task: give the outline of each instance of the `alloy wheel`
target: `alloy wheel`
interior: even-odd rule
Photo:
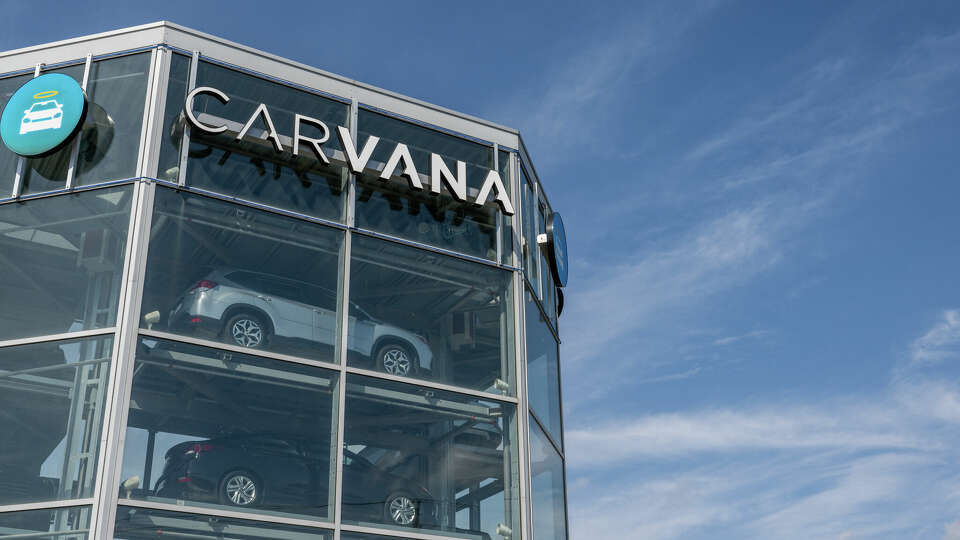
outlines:
[[[231,334],[235,342],[241,346],[246,347],[255,347],[261,344],[263,340],[263,331],[262,327],[258,321],[245,317],[236,320],[231,327]]]
[[[256,483],[252,479],[245,475],[241,474],[237,474],[230,477],[227,481],[224,488],[229,501],[238,506],[244,506],[249,505],[256,500],[258,495]]]
[[[395,497],[390,501],[388,509],[390,517],[396,524],[404,526],[409,526],[413,524],[416,518],[417,511],[416,506],[413,500],[406,496],[401,495]]]
[[[385,371],[391,375],[405,376],[409,375],[411,370],[412,364],[408,353],[404,350],[398,347],[394,347],[389,349],[383,353],[382,364]]]

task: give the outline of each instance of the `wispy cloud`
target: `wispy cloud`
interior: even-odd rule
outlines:
[[[755,330],[744,334],[729,336],[717,339],[713,341],[713,345],[724,346],[734,344],[746,340],[761,338],[772,335],[774,332],[770,330]]]
[[[942,319],[937,323],[926,333],[915,341],[911,347],[911,360],[916,365],[926,365],[935,364],[946,360],[960,357],[960,310],[950,309],[943,312]]]
[[[960,384],[924,375],[925,364],[915,367],[912,378],[902,378],[894,368],[888,389],[868,397],[837,397],[813,404],[787,404],[769,401],[748,406],[654,414],[622,415],[606,423],[569,429],[566,438],[570,478],[591,484],[591,490],[618,494],[585,498],[584,508],[575,503],[585,496],[574,490],[573,521],[576,533],[597,539],[633,537],[658,538],[905,538],[954,538],[960,531],[955,521],[943,517],[960,515],[960,491],[953,487],[960,478],[953,453],[960,442]],[[952,309],[914,341],[935,349],[958,341],[952,332]],[[606,471],[619,471],[601,487],[588,478],[605,478]],[[638,510],[629,511],[627,501],[643,501]],[[645,474],[623,475],[623,470],[642,470]]]

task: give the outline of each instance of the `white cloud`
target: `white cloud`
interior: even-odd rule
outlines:
[[[914,342],[911,348],[911,358],[914,364],[923,365],[935,364],[943,361],[960,356],[960,310],[950,309],[943,312],[941,321]]]
[[[737,453],[773,450],[845,450],[849,451],[930,448],[932,444],[914,431],[892,404],[834,404],[822,408],[765,406],[752,410],[711,410],[620,418],[599,426],[568,429],[565,436],[570,468],[609,466],[646,459],[678,458],[697,453]]]

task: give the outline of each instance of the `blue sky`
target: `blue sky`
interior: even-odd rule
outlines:
[[[553,205],[565,217],[572,265],[562,329],[570,520],[574,539],[811,539],[960,539],[960,339],[958,139],[960,128],[960,5],[952,2],[713,2],[505,3],[213,3],[173,1],[150,7],[131,2],[47,7],[39,14],[31,3],[4,2],[0,50],[165,19],[522,130]]]

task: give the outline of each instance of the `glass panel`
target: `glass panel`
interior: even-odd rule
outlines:
[[[553,276],[551,263],[547,255],[547,249],[540,249],[541,287],[541,292],[544,309],[548,315],[552,324],[556,329],[556,288]],[[551,210],[546,206],[541,204],[537,212],[538,226],[538,230],[541,234],[546,232],[546,217],[551,214]]]
[[[163,126],[158,163],[158,178],[177,183],[179,176],[179,164],[184,122],[183,108],[187,92],[191,58],[174,52],[171,56],[169,76],[163,116]]]
[[[357,234],[353,238],[351,271],[350,314],[348,329],[348,360],[350,364],[402,376],[407,376],[500,393],[513,393],[513,317],[510,272],[475,263]]]
[[[268,539],[301,540],[333,540],[333,532],[317,528],[303,527],[229,518],[217,517],[120,506],[117,511],[114,534],[116,540],[162,539],[173,538],[223,540],[245,540]]]
[[[564,467],[562,459],[533,418],[530,418],[531,485],[534,540],[565,540],[567,536],[566,531]]]
[[[151,53],[134,54],[92,62],[86,93],[88,97],[86,118],[80,143],[75,184],[80,185],[133,177],[137,174],[136,167],[138,159]]]
[[[524,271],[527,280],[536,288],[538,276],[537,257],[537,235],[536,222],[534,218],[536,214],[534,186],[521,165],[522,193],[522,205],[523,243]]]
[[[480,257],[496,260],[496,220],[499,212],[492,202],[480,209],[472,203],[482,185],[488,170],[493,167],[492,148],[362,109],[358,118],[358,145],[362,146],[370,134],[381,138],[373,154],[369,167],[381,169],[388,160],[397,142],[407,144],[426,191],[420,192],[411,189],[405,177],[384,182],[376,176],[361,175],[356,206],[358,226],[384,233]],[[450,170],[456,173],[456,160],[465,161],[466,167],[468,202],[455,201],[443,186],[441,196],[431,195],[429,190],[430,152],[441,155]]]
[[[143,327],[221,341],[239,346],[300,355],[329,362],[337,362],[338,303],[337,296],[343,231],[168,188],[157,188],[142,307]]]
[[[335,443],[337,372],[310,366],[144,337],[139,343],[135,364],[120,491],[122,497],[200,506],[225,506],[250,512],[307,514],[324,520],[331,516],[335,468],[331,466]]]
[[[558,345],[532,294],[526,290],[526,338],[528,399],[532,410],[543,423],[550,436],[562,447],[562,430],[559,377]]]
[[[0,340],[107,327],[115,324],[128,224],[132,187],[124,186],[115,188],[59,196],[0,206],[0,264],[4,277],[0,285]]]
[[[512,221],[512,217],[501,213],[500,217],[502,224],[501,264],[513,264],[513,253],[514,243]],[[512,195],[513,187],[510,171],[510,164],[511,154],[501,149],[498,153],[498,171],[509,193]]]
[[[7,148],[5,144],[0,144],[0,199],[9,198],[12,194],[16,171],[19,157]],[[0,101],[1,99],[4,107],[14,92],[32,78],[32,73],[3,79],[0,79]]]
[[[395,382],[348,375],[345,428],[342,506],[343,521],[400,529],[408,527],[498,537],[497,529],[519,531],[516,434],[516,411],[513,405]]]
[[[377,535],[373,534],[342,531],[340,536],[341,540],[414,540],[407,537]],[[462,537],[473,539],[479,538],[476,535],[453,535],[454,538]],[[445,533],[444,536],[450,536],[452,533]],[[487,536],[480,536],[480,538],[487,539]]]
[[[93,496],[97,465],[97,458],[112,348],[112,336],[17,346],[0,349],[0,434],[0,504],[16,504],[87,497]]]
[[[342,221],[346,175],[344,168],[323,165],[314,155],[309,145],[301,149],[301,157],[295,158],[291,155],[295,113],[323,121],[328,126],[330,139],[322,145],[328,156],[339,147],[335,126],[347,126],[349,105],[202,61],[197,72],[197,86],[211,86],[225,92],[231,100],[225,105],[211,95],[199,95],[193,104],[200,121],[217,125],[229,124],[228,131],[213,136],[196,129],[191,131],[190,161],[187,170],[187,181],[189,185],[276,207],[295,211],[331,220]],[[241,143],[234,139],[262,102],[266,105],[284,148],[284,152],[277,152],[266,136],[266,124],[261,115]],[[301,134],[313,138],[322,138],[320,129],[308,123],[301,123]]]
[[[31,194],[65,188],[67,171],[74,144],[75,135],[57,150],[43,157],[27,159],[25,165],[23,181],[23,194]],[[82,83],[84,63],[53,69],[43,70],[41,74],[58,73],[68,75],[78,82]]]
[[[71,508],[31,510],[18,512],[0,513],[0,538],[18,539],[23,538],[46,540],[84,540],[88,538],[90,515],[90,507],[75,507]]]

